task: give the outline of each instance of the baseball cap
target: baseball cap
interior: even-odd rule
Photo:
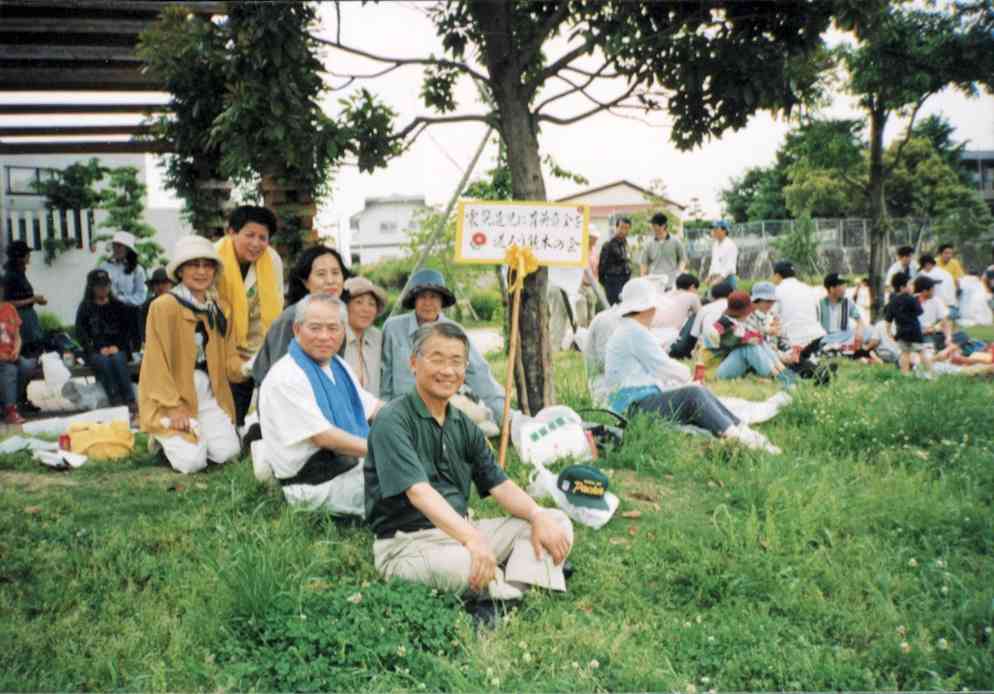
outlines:
[[[773,266],[773,273],[785,278],[794,277],[796,272],[792,262],[784,260],[776,262]]]
[[[717,220],[712,224],[712,228],[721,228],[726,231],[730,231],[730,227],[729,223],[725,220]]]
[[[849,283],[847,279],[841,276],[837,273],[830,273],[824,277],[824,286],[826,290],[836,286],[842,285],[846,285]]]
[[[914,279],[913,288],[915,293],[925,292],[943,281],[941,280],[937,280],[925,275],[919,275]]]
[[[776,301],[775,286],[770,282],[758,282],[752,286],[751,298],[754,302],[763,300]]]
[[[605,510],[610,508],[606,498],[609,482],[607,476],[596,467],[581,464],[567,467],[560,474],[557,481],[557,486],[564,494],[569,502],[576,506]]]

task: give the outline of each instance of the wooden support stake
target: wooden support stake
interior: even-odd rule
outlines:
[[[510,432],[510,395],[512,391],[514,368],[518,346],[519,322],[520,305],[522,288],[520,284],[515,290],[513,296],[513,303],[509,342],[509,349],[507,361],[505,383],[505,399],[503,411],[501,434],[498,461],[502,470],[506,468],[506,456]]]

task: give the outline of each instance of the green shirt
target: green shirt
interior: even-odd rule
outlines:
[[[647,266],[649,274],[668,274],[670,285],[674,282],[678,273],[679,266],[688,260],[682,243],[671,235],[664,239],[653,238],[647,245],[643,257],[643,264]]]
[[[496,463],[492,452],[480,428],[458,409],[448,403],[443,426],[439,425],[427,408],[417,391],[413,390],[389,403],[378,412],[368,436],[368,453],[364,463],[365,497],[365,517],[376,537],[390,537],[397,531],[409,532],[433,528],[433,523],[409,502],[405,492],[416,483],[427,482],[444,497],[456,512],[465,517],[467,513],[471,481],[481,496],[486,497],[492,488],[509,479]]]

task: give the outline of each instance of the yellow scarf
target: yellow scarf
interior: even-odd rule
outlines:
[[[218,244],[218,251],[222,261],[223,271],[218,286],[221,297],[226,300],[231,308],[231,321],[238,346],[244,344],[248,333],[248,300],[239,264],[232,239],[229,234]],[[283,298],[278,291],[272,260],[267,248],[254,264],[256,276],[256,286],[259,298],[263,335],[267,332],[270,325],[283,311]]]

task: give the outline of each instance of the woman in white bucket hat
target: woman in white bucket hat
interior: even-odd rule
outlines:
[[[686,366],[670,358],[657,340],[648,330],[656,310],[657,292],[649,278],[636,278],[624,284],[616,310],[622,317],[606,345],[604,383],[609,395],[609,408],[616,413],[629,416],[643,412],[706,430],[715,436],[733,438],[747,446],[776,454],[781,453],[765,437],[742,422],[706,388],[691,381],[691,372]]]
[[[107,272],[111,280],[111,291],[113,296],[127,307],[132,330],[135,340],[131,347],[137,352],[142,346],[136,341],[142,333],[140,323],[142,308],[147,296],[146,271],[139,263],[135,235],[125,231],[114,232],[111,242],[111,257],[99,264],[98,268]]]
[[[234,333],[217,298],[215,285],[223,269],[220,256],[212,243],[203,237],[190,235],[179,240],[165,272],[178,285],[152,302],[148,316],[145,351],[139,381],[140,426],[161,446],[171,466],[179,472],[190,473],[204,469],[208,462],[223,463],[239,454],[240,445],[234,422],[235,411],[230,384],[244,379]]]

